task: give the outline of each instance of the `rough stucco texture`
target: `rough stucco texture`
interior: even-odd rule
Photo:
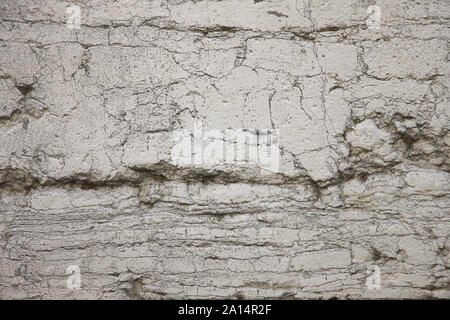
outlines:
[[[33,299],[310,298],[449,298],[450,169],[449,46],[450,7],[448,0],[380,0],[381,20],[380,29],[367,28],[367,8],[376,2],[364,0],[258,0],[81,1],[72,3],[60,1],[2,0],[0,6],[0,299]],[[280,172],[267,172],[253,165],[177,166],[170,161],[171,133],[176,130],[190,130],[198,119],[208,130],[277,128],[279,132]],[[68,265],[80,266],[81,288],[73,291],[65,285]],[[81,29],[68,28],[66,8],[73,3],[81,8]],[[371,290],[365,285],[370,266],[380,267],[381,288]]]

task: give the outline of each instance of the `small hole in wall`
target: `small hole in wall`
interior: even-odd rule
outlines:
[[[376,260],[380,260],[382,257],[382,253],[378,250],[376,248],[372,247],[372,255],[375,261]]]
[[[366,182],[368,178],[369,174],[364,172],[362,174],[361,172],[358,176],[359,180],[362,182]]]
[[[33,89],[32,85],[17,85],[16,87],[22,94],[23,95],[25,96],[29,94]]]

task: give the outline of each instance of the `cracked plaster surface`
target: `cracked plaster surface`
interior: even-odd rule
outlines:
[[[0,5],[0,299],[37,299],[304,298],[449,298],[450,177],[449,34],[450,4],[444,0],[412,1],[376,1],[382,12],[380,30],[367,29],[367,7],[376,3],[364,0],[208,1],[57,1],[5,0]],[[266,172],[255,166],[177,166],[170,162],[171,136],[175,130],[190,129],[199,118],[208,130],[279,128],[280,172]],[[66,266],[80,265],[82,281],[81,290],[66,289]],[[374,264],[381,269],[381,290],[366,289],[367,268]],[[73,4],[81,6],[81,29],[68,29],[66,7]]]

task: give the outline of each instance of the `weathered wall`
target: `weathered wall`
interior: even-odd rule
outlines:
[[[450,7],[447,0],[380,0],[381,28],[367,28],[367,8],[376,2],[365,0],[260,0],[74,1],[81,9],[81,29],[68,28],[65,1],[2,0],[0,10],[0,299],[34,298],[294,298],[449,298],[450,169],[449,100],[449,31]],[[268,172],[255,165],[179,166],[171,163],[172,131],[191,128],[198,119],[210,130],[278,128],[281,157],[279,172]],[[71,264],[80,266],[81,288],[75,291],[66,287],[67,269]],[[381,288],[369,290],[366,285],[367,271],[372,265],[380,268]]]

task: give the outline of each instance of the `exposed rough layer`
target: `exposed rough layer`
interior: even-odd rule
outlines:
[[[262,298],[367,298],[449,298],[450,168],[448,157],[450,149],[449,63],[448,59],[450,7],[446,1],[377,1],[382,13],[380,31],[366,28],[367,8],[373,1],[348,0],[330,1],[183,1],[81,1],[82,29],[70,29],[65,25],[67,1],[6,1],[0,2],[0,298]],[[279,128],[281,172],[265,172],[254,166],[179,167],[171,163],[172,132],[184,129],[190,131],[199,118],[207,130]],[[66,289],[67,265],[81,266],[82,290]],[[368,266],[380,266],[381,290],[368,290],[365,284]]]

